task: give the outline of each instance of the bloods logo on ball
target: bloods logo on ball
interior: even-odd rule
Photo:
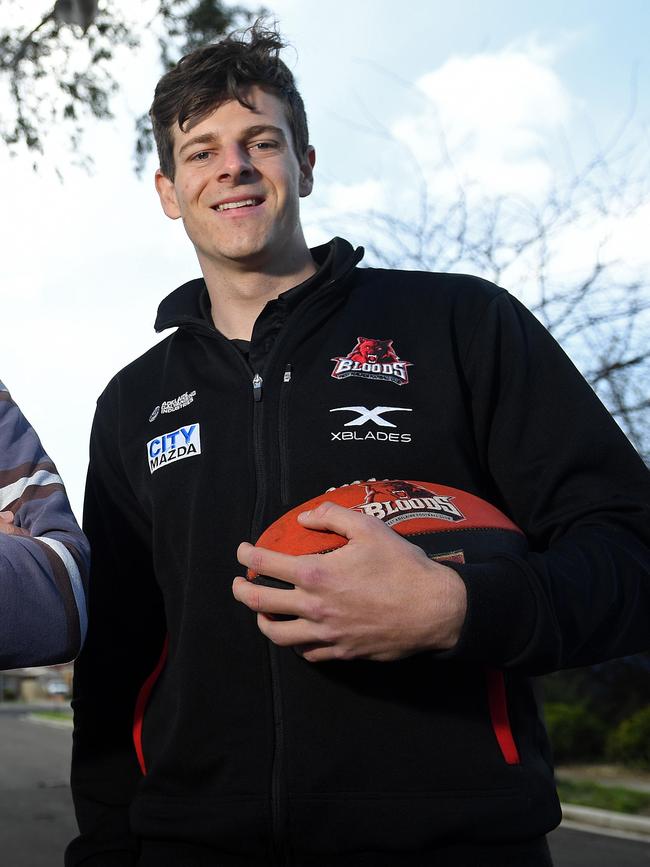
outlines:
[[[399,385],[408,384],[408,368],[412,363],[400,359],[394,349],[392,339],[376,339],[359,336],[355,347],[347,356],[331,358],[336,363],[331,375],[334,379],[342,379],[350,377],[358,377],[375,380],[384,380]]]
[[[200,431],[200,423],[194,423],[156,437],[147,443],[147,455],[150,471],[153,475],[156,470],[173,462],[201,454]]]
[[[365,484],[365,501],[354,508],[355,510],[380,519],[389,526],[414,518],[433,518],[453,522],[465,520],[465,515],[452,503],[453,497],[435,494],[435,491],[400,480],[374,481]]]

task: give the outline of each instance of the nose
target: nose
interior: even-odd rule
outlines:
[[[253,167],[248,150],[240,144],[233,142],[222,149],[218,166],[218,179],[221,181],[230,181],[236,183],[241,179],[252,176],[253,172]]]

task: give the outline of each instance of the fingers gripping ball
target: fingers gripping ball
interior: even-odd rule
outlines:
[[[397,533],[423,549],[429,557],[442,562],[481,562],[497,554],[524,554],[527,550],[526,540],[520,529],[500,510],[478,497],[458,489],[434,483],[409,480],[384,480],[351,484],[334,489],[310,500],[284,514],[266,529],[257,541],[257,546],[292,555],[324,554],[346,545],[347,539],[335,533],[306,528],[297,521],[298,515],[325,502],[331,502],[377,518]],[[290,589],[293,585],[275,578],[254,573],[249,570],[248,576],[255,584]]]

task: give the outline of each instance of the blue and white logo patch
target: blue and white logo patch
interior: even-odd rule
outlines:
[[[201,454],[200,433],[200,423],[193,423],[156,437],[147,443],[147,457],[151,473],[162,467],[179,460]]]

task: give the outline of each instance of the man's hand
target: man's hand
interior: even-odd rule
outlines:
[[[390,661],[424,650],[451,648],[458,640],[466,612],[466,593],[463,581],[453,569],[429,559],[421,549],[407,541],[375,518],[326,502],[310,512],[303,512],[298,519],[306,528],[332,530],[350,540],[345,546],[326,554],[292,556],[242,543],[237,552],[238,561],[256,573],[281,579],[296,585],[292,591],[256,585],[241,577],[234,578],[233,595],[257,614],[258,628],[278,646],[292,646],[308,661],[361,658],[379,661]],[[286,621],[273,620],[272,614],[292,614],[298,619]]]
[[[24,529],[19,527],[14,524],[14,514],[10,511],[0,512],[0,533],[4,533],[10,535],[29,536],[30,534]]]

